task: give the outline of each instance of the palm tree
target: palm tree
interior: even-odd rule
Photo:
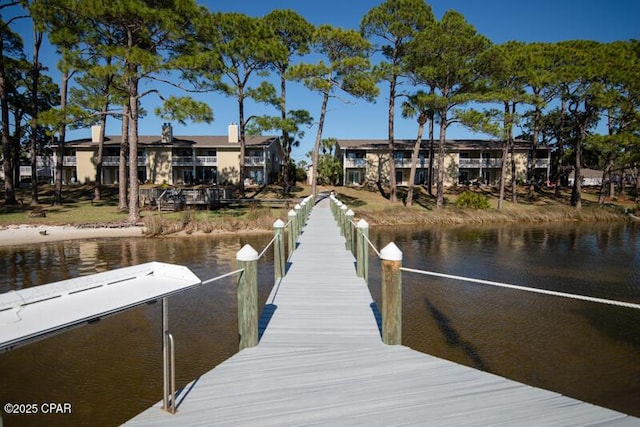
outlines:
[[[413,200],[413,191],[415,180],[417,163],[425,124],[432,115],[432,111],[427,94],[423,91],[419,91],[408,97],[407,101],[403,102],[402,107],[402,118],[409,118],[417,117],[418,127],[417,137],[412,154],[409,182],[409,186],[406,199],[406,206],[412,206]],[[428,173],[431,174],[431,169]]]

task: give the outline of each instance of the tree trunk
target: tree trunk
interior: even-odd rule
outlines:
[[[97,201],[101,200],[102,176],[103,152],[107,118],[106,114],[110,105],[106,104],[105,105],[102,110],[101,114],[100,127],[100,131],[98,141],[98,149],[96,159],[96,174],[93,199]]]
[[[3,33],[4,27],[0,25],[0,98],[1,122],[0,135],[3,152],[3,163],[5,199],[5,205],[12,205],[16,204],[14,180],[12,168],[11,155],[11,147],[9,135],[9,129],[10,125],[9,118],[9,110],[5,64],[4,59],[4,35]]]
[[[34,29],[34,44],[32,76],[33,77],[31,98],[32,108],[30,145],[31,167],[31,191],[31,206],[39,205],[38,194],[37,165],[38,119],[38,97],[40,68],[39,59],[39,52],[42,41],[43,33]]]
[[[394,117],[395,109],[396,87],[396,78],[392,77],[390,84],[389,109],[388,112],[388,144],[390,161],[389,159],[389,179],[390,191],[389,198],[390,202],[397,202],[397,186],[395,172],[395,164],[394,153],[395,149],[394,138]]]
[[[62,206],[62,188],[64,159],[64,147],[66,139],[66,113],[65,115],[68,90],[68,82],[69,78],[68,73],[65,69],[62,74],[61,85],[61,103],[60,107],[65,117],[64,118],[65,122],[60,125],[59,132],[59,138],[56,150],[57,153],[56,158],[54,185],[54,194],[53,205],[58,206]]]
[[[603,206],[605,202],[607,194],[607,178],[610,185],[609,184],[610,198],[615,195],[610,193],[615,191],[613,185],[612,172],[614,164],[613,159],[611,153],[607,157],[606,164],[602,176],[602,180],[599,191],[598,200],[598,205]]]
[[[238,95],[239,121],[240,144],[239,165],[239,179],[238,188],[240,193],[240,197],[243,198],[245,197],[245,189],[244,185],[245,175],[245,128],[246,125],[244,117],[244,95],[242,87],[238,87],[239,94]]]
[[[138,137],[138,81],[136,76],[129,79],[129,98],[131,122],[129,129],[129,208],[128,223],[135,224],[140,221],[139,200],[139,189],[137,163]]]
[[[444,177],[445,175],[444,166],[446,134],[447,122],[447,111],[445,110],[439,112],[440,118],[440,134],[438,152],[436,194],[436,208],[440,209],[444,208]]]
[[[315,201],[317,194],[317,188],[318,166],[319,151],[321,143],[322,137],[323,128],[329,96],[329,92],[328,91],[323,94],[323,98],[320,117],[318,125],[318,129],[315,142],[314,147],[312,154],[312,182],[311,193]]]
[[[282,146],[284,154],[282,173],[283,192],[283,196],[289,196],[291,185],[289,178],[290,173],[289,166],[291,155],[291,144],[289,140],[288,132],[285,128],[285,124],[287,116],[286,105],[286,80],[284,76],[285,70],[281,70],[280,74],[281,76],[281,96],[280,101],[281,117],[283,125],[282,134]]]
[[[433,188],[432,190],[433,182],[433,178],[434,152],[434,121],[435,115],[433,111],[431,111],[429,119],[429,155],[428,178],[428,191],[429,195],[433,196]]]
[[[119,156],[119,190],[119,210],[124,211],[128,210],[127,186],[128,168],[127,170],[129,145],[129,125],[130,111],[129,107],[126,103],[123,107],[121,142]]]
[[[425,122],[426,124],[426,114],[420,114],[418,122],[419,126],[416,140],[412,154],[412,158],[411,165],[408,190],[406,200],[406,206],[410,207],[413,203],[413,196],[417,164],[422,138]]]
[[[502,209],[504,200],[505,190],[506,175],[508,162],[509,144],[509,139],[508,137],[503,140],[502,151],[502,159],[500,180],[499,187],[499,197],[497,207],[498,210]],[[507,118],[509,113],[509,103],[505,101],[504,106],[504,114],[505,112],[504,124],[505,130],[508,126],[508,122]]]
[[[540,126],[541,110],[537,105],[534,111],[534,123],[532,139],[532,147],[531,160],[530,166],[528,172],[528,198],[530,201],[533,197],[535,190],[535,173],[537,157],[537,151]],[[515,110],[515,104],[514,107]]]

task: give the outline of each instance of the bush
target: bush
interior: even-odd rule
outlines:
[[[464,191],[456,201],[456,206],[461,208],[480,209],[486,209],[490,208],[490,204],[488,198],[481,194],[470,191]]]

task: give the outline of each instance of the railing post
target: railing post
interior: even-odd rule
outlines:
[[[353,253],[353,228],[352,224],[354,216],[354,212],[350,209],[345,213],[345,231],[346,249]]]
[[[363,277],[366,283],[368,283],[368,246],[366,239],[368,238],[369,228],[369,224],[362,218],[357,224],[357,229],[356,244],[357,248],[356,252],[357,264],[356,263],[358,277]]]
[[[307,215],[306,202],[304,199],[300,204],[301,208],[300,212],[301,218],[301,227],[302,227],[306,226],[307,220]]]
[[[340,205],[339,214],[339,220],[341,235],[345,237],[345,215],[348,208],[345,204]]]
[[[300,204],[297,204],[294,206],[294,210],[296,214],[297,222],[297,226],[296,241],[299,236],[300,236],[302,228],[304,225],[304,219],[302,215],[302,208]]]
[[[390,345],[397,345],[401,344],[402,332],[402,286],[401,279],[402,253],[398,247],[392,242],[380,251],[380,255],[382,267],[382,338],[384,343]]]
[[[288,213],[289,227],[288,243],[289,251],[288,255],[290,258],[295,250],[296,240],[297,242],[296,230],[297,226],[296,222],[296,214],[294,210],[290,210]]]
[[[285,225],[282,220],[279,219],[274,222],[273,226],[274,230],[274,277],[276,281],[284,277],[285,271],[285,260],[284,237],[284,229]]]
[[[168,333],[168,298],[164,297],[162,300],[162,326],[163,360],[163,409],[168,412],[170,412],[170,403],[169,398],[170,392],[169,387],[170,389],[170,353]]]
[[[257,283],[257,269],[258,253],[249,245],[245,245],[236,255],[239,267],[244,270],[240,274],[237,293],[239,340],[239,350],[256,346],[258,343],[258,306]]]

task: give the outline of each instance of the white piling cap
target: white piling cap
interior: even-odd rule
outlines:
[[[354,216],[354,212],[350,209],[345,213],[345,215],[350,216]]]
[[[380,257],[382,260],[393,261],[402,261],[402,251],[394,244],[396,243],[391,242],[380,251]]]
[[[285,227],[285,223],[280,219],[278,219],[274,222],[273,227],[276,228],[283,228]]]
[[[369,225],[367,221],[363,219],[360,219],[356,225],[359,228],[369,228]]]
[[[300,204],[296,204],[294,207],[295,210],[299,210],[301,209],[301,205]]]
[[[237,251],[236,258],[239,261],[254,261],[258,259],[258,253],[251,245],[247,244],[238,252]]]
[[[288,216],[295,216],[297,215],[295,211],[293,209],[288,212]]]
[[[339,207],[343,206],[343,203],[340,201],[336,199],[336,205]]]
[[[340,209],[345,211],[349,209],[348,208],[346,205],[342,204],[340,207]]]

